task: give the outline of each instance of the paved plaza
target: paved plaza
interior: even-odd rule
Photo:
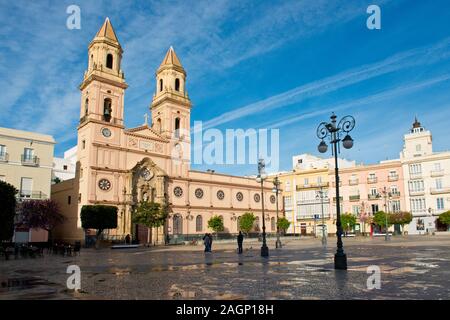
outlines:
[[[275,250],[273,240],[269,241],[270,258],[261,258],[259,254],[260,242],[243,242],[247,248],[242,255],[237,255],[234,243],[213,243],[213,253],[204,253],[202,246],[177,246],[114,250],[108,249],[83,249],[80,256],[66,257],[45,254],[43,258],[34,258],[0,261],[0,299],[315,299],[450,299],[450,235],[437,236],[424,236],[394,237],[386,243],[383,238],[343,238],[349,266],[348,271],[334,271],[333,266],[333,255],[335,251],[335,238],[330,238],[327,248],[323,248],[319,239],[284,239],[284,248]],[[67,266],[77,264],[81,270],[81,292],[74,292],[66,288]],[[367,289],[367,266],[377,265],[381,271],[381,289]]]

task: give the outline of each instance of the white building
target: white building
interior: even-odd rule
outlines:
[[[293,166],[292,167],[293,169],[302,170],[321,169],[325,168],[334,169],[334,165],[335,161],[334,157],[332,158],[328,158],[324,159],[310,154],[303,154],[297,155],[292,157],[292,162]],[[356,164],[355,160],[351,161],[342,158],[338,158],[338,165],[340,169],[345,168],[354,167]]]
[[[413,221],[408,225],[408,234],[421,234],[438,229],[443,229],[437,219],[440,213],[450,210],[450,152],[433,152],[432,147],[432,136],[430,131],[424,129],[416,119],[410,132],[404,136],[404,146],[400,156],[404,176],[406,195],[406,209],[413,214]]]
[[[64,157],[62,158],[54,157],[53,159],[52,182],[57,178],[61,181],[69,180],[75,177],[76,165],[77,147],[75,146],[64,152]]]

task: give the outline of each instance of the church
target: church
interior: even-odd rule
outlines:
[[[246,212],[253,212],[256,217],[255,230],[261,230],[262,208],[261,198],[264,200],[266,233],[276,233],[276,198],[272,191],[273,183],[267,179],[264,183],[264,197],[261,197],[261,185],[253,179],[216,173],[191,170],[190,165],[191,150],[190,129],[190,113],[192,105],[186,90],[187,74],[174,50],[170,47],[156,72],[156,89],[150,105],[151,122],[134,128],[125,128],[124,123],[125,112],[124,97],[127,86],[121,64],[123,51],[108,17],[88,47],[88,64],[81,84],[80,119],[77,129],[77,157],[75,178],[52,185],[52,199],[57,201],[67,221],[54,232],[54,238],[66,241],[85,240],[85,231],[81,227],[80,212],[84,205],[100,204],[118,206],[118,228],[105,231],[107,238],[120,240],[129,234],[143,243],[163,241],[167,235],[172,239],[182,240],[198,237],[206,232],[212,232],[207,225],[208,220],[215,215],[222,216],[225,228],[224,233],[233,234],[238,233],[240,216]],[[132,213],[142,200],[152,201],[169,206],[169,214],[164,227],[159,230],[151,230],[132,222]],[[281,199],[278,208],[282,208]]]

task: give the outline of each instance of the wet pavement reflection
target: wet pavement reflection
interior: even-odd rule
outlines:
[[[269,258],[260,257],[258,248],[245,250],[243,254],[238,254],[224,245],[217,244],[213,253],[205,253],[198,247],[143,248],[122,250],[94,249],[82,250],[81,255],[75,257],[45,256],[41,258],[0,261],[0,299],[418,299],[450,299],[450,237],[436,238],[430,237],[393,239],[388,245],[377,239],[373,241],[354,239],[345,241],[349,267],[347,271],[333,269],[334,246],[330,243],[324,249],[319,240],[290,241],[281,249],[271,249]],[[81,269],[81,293],[66,289],[66,281],[69,276],[66,272],[67,266],[77,264]],[[367,285],[369,265],[378,265],[381,271],[381,289],[368,290]]]

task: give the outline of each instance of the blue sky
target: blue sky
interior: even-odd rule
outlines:
[[[356,144],[353,149],[343,151],[341,156],[367,163],[396,158],[401,150],[403,134],[407,132],[416,114],[425,127],[432,131],[435,151],[450,150],[446,134],[450,113],[450,1],[371,0],[335,1],[328,0],[298,1],[19,1],[0,0],[0,126],[53,134],[58,143],[54,153],[60,157],[64,150],[76,144],[76,126],[78,122],[80,94],[78,88],[87,64],[87,47],[106,17],[110,18],[124,50],[122,67],[129,85],[125,99],[125,121],[127,128],[141,125],[154,91],[154,74],[169,46],[173,45],[188,74],[187,88],[193,104],[191,122],[201,120],[208,126],[224,130],[228,128],[280,128],[280,169],[290,170],[292,155],[304,153],[317,154],[316,126],[334,111],[340,116],[351,114],[356,118],[356,126],[352,134]],[[367,6],[375,3],[381,7],[382,30],[366,29]],[[73,3],[81,7],[81,30],[66,29],[66,8]],[[235,174],[253,174],[256,166],[197,166],[196,170],[212,168],[218,171]]]

